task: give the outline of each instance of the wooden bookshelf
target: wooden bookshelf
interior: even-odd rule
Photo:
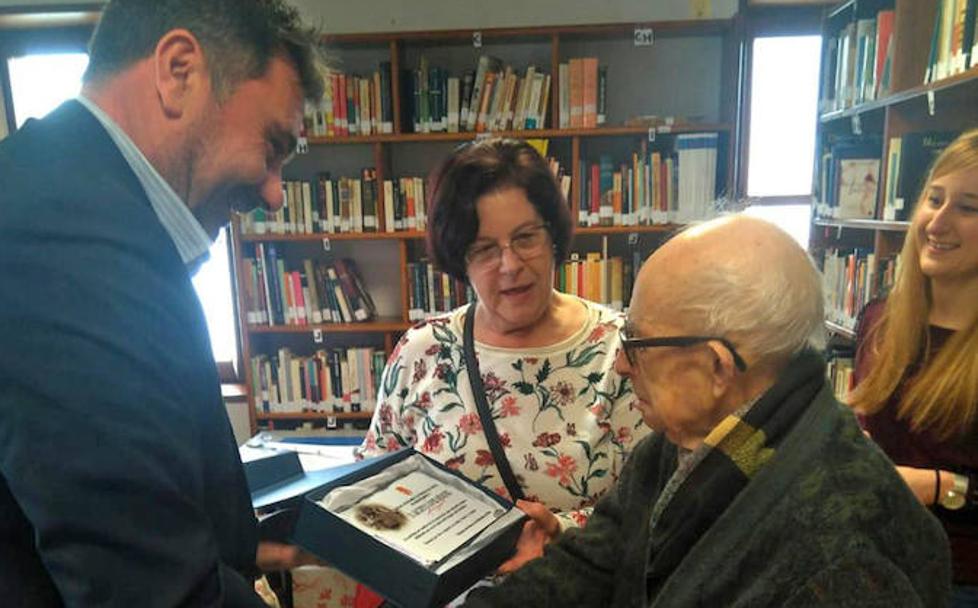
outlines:
[[[894,15],[891,62],[890,89],[876,98],[820,113],[818,129],[818,152],[823,152],[828,141],[848,138],[855,141],[879,142],[879,166],[877,195],[873,217],[868,219],[841,219],[813,217],[810,248],[814,258],[821,264],[829,250],[861,251],[868,263],[876,264],[870,276],[880,277],[880,263],[885,263],[901,250],[910,222],[885,219],[891,150],[890,145],[894,139],[921,132],[958,132],[978,126],[978,63],[961,71],[930,82],[924,82],[930,56],[931,42],[939,0],[851,0],[838,4],[826,13],[822,38],[828,44],[850,22],[860,19],[870,19],[881,10],[893,9]],[[849,342],[855,341],[855,331],[827,320],[825,326],[831,334]],[[905,208],[911,208],[919,195],[917,191],[903,195]],[[823,72],[820,99],[830,97],[825,89],[828,75]],[[883,294],[868,288],[864,297],[871,298]],[[816,167],[815,183],[820,184],[821,174]]]
[[[423,177],[459,143],[491,137],[549,140],[549,155],[558,158],[571,179],[569,202],[576,221],[582,161],[596,162],[602,153],[618,162],[643,145],[670,150],[678,134],[717,133],[717,195],[735,192],[734,156],[738,147],[736,84],[739,79],[738,50],[742,33],[732,18],[581,25],[326,35],[324,43],[345,74],[369,74],[388,62],[393,132],[346,136],[308,136],[308,149],[285,168],[286,180],[308,181],[326,170],[334,176],[355,175],[364,167],[374,168],[378,185],[401,176]],[[360,232],[292,234],[242,234],[240,222],[233,222],[232,237],[238,324],[253,433],[259,427],[311,422],[318,426],[331,417],[340,422],[363,422],[371,413],[265,413],[256,411],[250,360],[255,353],[269,354],[279,347],[318,348],[319,340],[345,344],[380,346],[389,354],[402,333],[410,327],[408,265],[425,256],[423,230]],[[416,133],[401,79],[406,70],[415,70],[422,55],[455,77],[473,68],[480,54],[493,56],[521,71],[531,64],[551,78],[546,122],[537,129]],[[364,323],[268,326],[247,323],[247,304],[241,280],[247,268],[244,261],[261,244],[274,244],[281,255],[294,260],[316,256],[354,257],[381,317]],[[593,128],[560,128],[559,66],[573,57],[593,57],[608,68],[607,123]],[[594,252],[596,244],[610,255],[642,257],[682,226],[672,223],[575,227],[574,253]],[[653,31],[654,44],[646,47],[633,42],[638,29]],[[677,66],[696,74],[696,78],[675,78]],[[674,119],[642,122],[628,120],[648,116]],[[378,210],[388,203],[378,187]]]

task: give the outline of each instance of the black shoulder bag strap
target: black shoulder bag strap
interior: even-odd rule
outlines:
[[[463,347],[468,376],[484,432],[497,469],[510,495],[514,501],[525,497],[502,446],[491,412],[479,369],[474,346],[474,325],[476,304],[472,303],[467,309],[464,322]]]

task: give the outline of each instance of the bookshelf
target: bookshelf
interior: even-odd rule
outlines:
[[[856,316],[865,302],[885,292],[909,225],[909,219],[930,162],[957,133],[978,126],[978,53],[975,22],[978,17],[974,0],[848,0],[826,11],[823,26],[823,55],[815,175],[817,202],[812,214],[811,253],[826,272],[827,312],[826,327],[833,337],[832,348],[840,357],[832,378],[849,382]],[[838,170],[844,161],[856,157],[876,159],[875,184],[865,218],[851,205],[847,213],[833,197],[848,185]],[[960,8],[959,25],[949,27],[938,16],[948,5]],[[846,255],[849,276],[833,282],[832,266]],[[849,311],[833,309],[833,304],[849,302]],[[874,56],[861,62],[858,55],[868,49]],[[891,40],[883,46],[879,41],[889,36]],[[855,48],[846,56],[846,44]],[[860,43],[860,33],[868,34]]]
[[[285,179],[309,182],[313,198],[326,197],[325,191],[316,194],[317,177],[328,171],[331,181],[372,169],[378,218],[375,231],[337,231],[331,224],[307,233],[257,232],[238,218],[231,224],[238,324],[252,429],[279,429],[310,424],[327,427],[366,423],[372,414],[368,406],[357,412],[269,411],[264,408],[250,361],[286,347],[301,357],[322,349],[370,347],[389,355],[401,334],[413,324],[410,266],[424,259],[424,229],[401,225],[393,232],[384,211],[402,202],[397,189],[400,177],[422,178],[459,143],[490,136],[547,140],[547,155],[558,161],[567,179],[567,196],[574,218],[581,217],[572,250],[581,256],[595,252],[639,262],[685,220],[672,213],[642,218],[612,214],[619,225],[597,225],[578,207],[592,203],[583,187],[590,164],[606,157],[624,174],[633,152],[678,156],[676,142],[687,136],[715,134],[715,168],[711,196],[734,191],[738,30],[731,19],[635,23],[328,35],[323,40],[335,60],[337,73],[366,80],[368,103],[358,116],[374,112],[377,124],[364,129],[358,120],[357,134],[343,134],[337,125],[340,102],[330,106],[331,123],[324,108],[311,108],[307,120],[308,151],[299,155],[285,168]],[[294,266],[305,259],[355,258],[367,290],[376,304],[377,316],[365,322],[345,323],[269,324],[248,322],[251,309],[246,281],[257,246],[271,246]],[[490,128],[480,132],[415,129],[416,90],[410,95],[405,85],[423,81],[438,87],[438,74],[462,81],[467,71],[475,71],[481,56],[497,57],[519,77],[531,66],[551,79],[545,96],[541,93],[537,128]],[[582,57],[594,57],[606,71],[605,124],[571,127],[561,103],[561,65]],[[430,81],[417,76],[421,65],[439,69]],[[618,195],[639,202],[639,184],[631,191],[624,186]],[[352,85],[335,83],[334,91],[354,92]],[[659,118],[636,123],[627,119],[652,115]],[[516,114],[518,95],[514,89],[511,108]],[[376,97],[369,91],[383,91],[390,98]],[[389,179],[393,182],[392,192],[381,186]],[[347,97],[343,112],[353,109]],[[433,97],[428,110],[439,107]]]

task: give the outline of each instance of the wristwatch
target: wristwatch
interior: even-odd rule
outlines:
[[[949,510],[958,510],[965,506],[967,500],[969,481],[969,477],[964,475],[953,473],[953,486],[947,490],[940,499],[941,506]]]

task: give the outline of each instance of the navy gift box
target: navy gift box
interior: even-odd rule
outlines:
[[[335,567],[379,593],[395,604],[406,608],[442,606],[463,592],[486,575],[492,573],[502,562],[511,557],[526,516],[516,518],[478,551],[448,568],[429,568],[379,541],[317,504],[325,496],[335,488],[349,485],[377,474],[393,464],[418,454],[439,469],[465,481],[475,491],[481,492],[507,509],[515,509],[514,505],[456,472],[412,449],[407,449],[352,465],[355,469],[305,495],[293,536],[295,542]]]

